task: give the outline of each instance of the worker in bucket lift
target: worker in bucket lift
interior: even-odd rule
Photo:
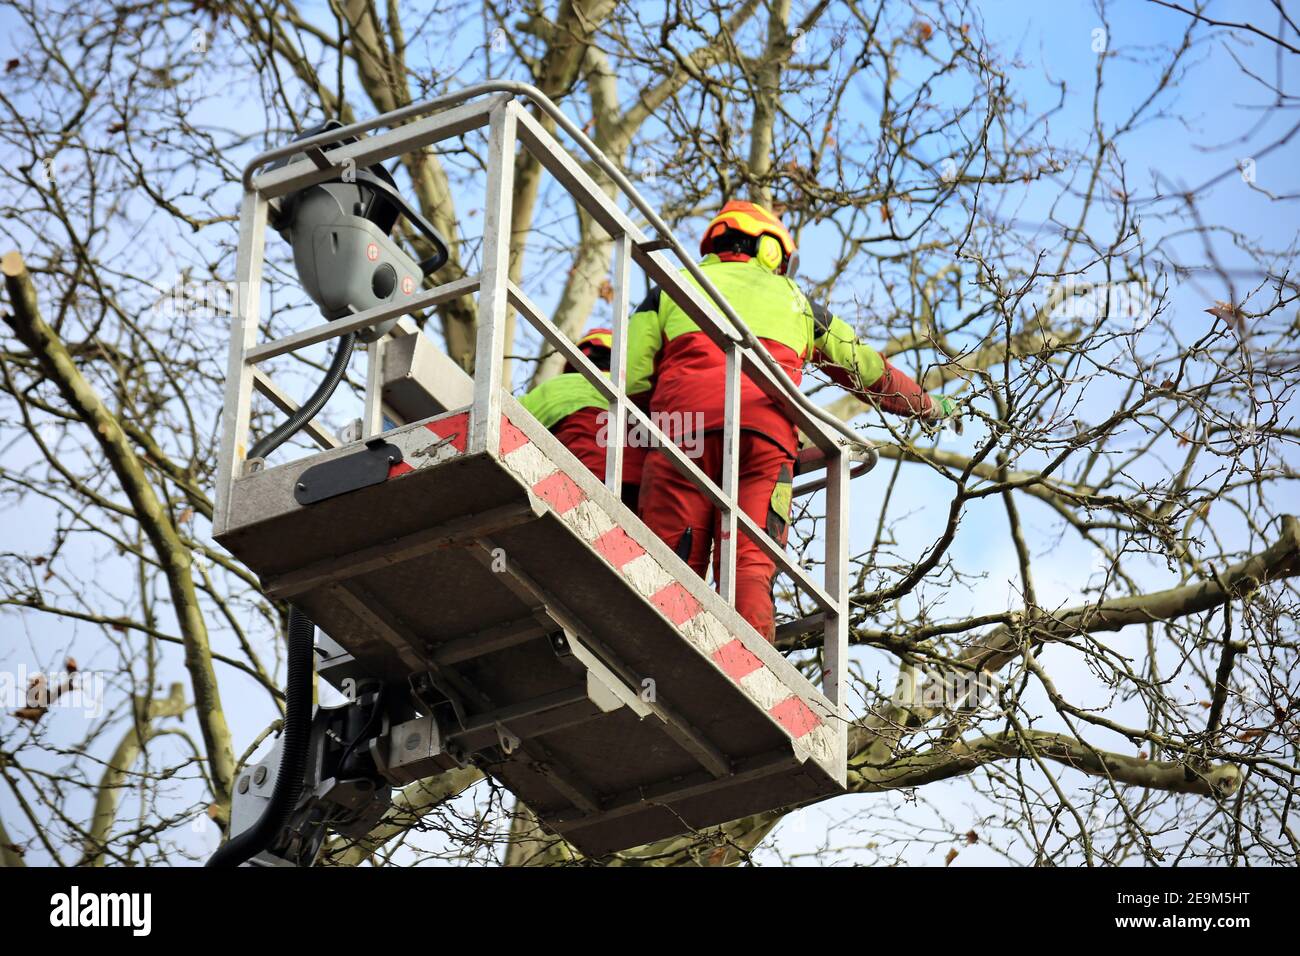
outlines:
[[[825,370],[835,383],[892,413],[936,422],[958,415],[952,399],[929,395],[870,346],[860,343],[850,325],[807,299],[791,277],[796,243],[779,218],[758,204],[732,200],[710,222],[702,238],[700,268],[797,386],[806,362]],[[655,288],[631,317],[628,335],[627,394],[650,412],[680,448],[692,441],[700,451],[695,464],[716,483],[722,476],[725,355],[675,302]],[[748,517],[781,545],[787,541],[797,429],[778,405],[745,375],[741,383],[738,504]],[[714,538],[720,533],[720,513],[690,479],[680,473],[663,450],[654,449],[644,462],[639,513],[647,526],[704,576]],[[735,602],[737,611],[768,641],[775,641],[773,586],[776,564],[742,530],[736,542]]]
[[[521,404],[565,445],[601,482],[605,479],[608,442],[608,403],[604,395],[581,373],[568,363],[564,372],[549,379],[531,390],[520,399]],[[609,374],[612,348],[612,332],[607,328],[592,329],[575,345],[597,368]],[[645,447],[625,446],[622,482],[623,502],[635,511],[637,505],[637,493],[646,452]]]

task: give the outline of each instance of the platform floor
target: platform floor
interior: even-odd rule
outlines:
[[[493,747],[486,770],[585,854],[595,856],[839,791],[843,788],[843,726],[830,702],[695,575],[515,401],[504,395],[500,443],[491,453],[470,451],[468,409],[385,432],[404,457],[381,483],[301,507],[292,493],[304,469],[359,450],[356,444],[239,478],[231,495],[232,522],[217,539],[261,577],[268,592],[298,603],[367,673],[404,686],[412,673],[429,671],[461,707],[457,741],[473,749],[516,738],[521,741],[508,755]]]

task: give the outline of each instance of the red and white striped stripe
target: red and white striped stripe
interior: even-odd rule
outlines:
[[[469,413],[462,412],[427,422],[418,428],[393,430],[385,433],[383,437],[402,451],[403,461],[390,467],[388,478],[398,477],[420,468],[446,461],[466,452],[469,430]]]

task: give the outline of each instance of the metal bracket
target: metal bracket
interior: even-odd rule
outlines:
[[[427,714],[432,715],[437,708],[439,702],[431,696],[430,691],[436,691],[442,694],[448,702],[461,729],[466,727],[468,719],[463,700],[435,670],[429,670],[408,675],[408,685],[413,699],[422,706]]]
[[[339,434],[339,439],[342,444],[350,444],[361,440],[364,433],[364,425],[363,420],[359,418],[355,418],[348,423]]]
[[[521,743],[521,739],[513,733],[503,724],[498,720],[495,725],[499,747],[505,755],[509,756],[518,748]]]
[[[304,151],[308,158],[321,170],[330,170],[334,168],[333,163],[328,159],[320,146],[310,146]]]
[[[380,772],[390,781],[398,785],[403,785],[452,769],[458,765],[444,750],[441,729],[434,715],[425,715],[408,720],[393,727],[389,734],[387,747],[379,750],[386,750]]]
[[[403,462],[402,450],[380,437],[367,441],[365,449],[308,468],[299,477],[294,489],[295,500],[303,506],[366,487],[381,483],[387,479],[391,466]]]
[[[585,675],[588,695],[604,713],[609,713],[626,705],[640,720],[649,716],[654,712],[640,697],[638,691],[607,665],[574,635],[561,629],[548,636],[548,640],[558,660],[571,671]]]

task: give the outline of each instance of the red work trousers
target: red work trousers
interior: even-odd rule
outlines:
[[[680,555],[690,528],[688,565],[703,578],[713,551],[714,578],[718,579],[719,550],[713,547],[721,532],[721,515],[691,480],[680,473],[662,450],[649,453],[644,467],[640,497],[640,514],[645,524]],[[753,431],[740,431],[738,490],[740,510],[779,543],[785,545],[789,518],[789,488],[774,497],[778,483],[791,484],[793,457],[776,443]],[[768,641],[775,641],[774,606],[772,592],[775,564],[745,532],[739,530],[736,545],[735,605],[738,612]],[[721,483],[723,436],[719,430],[703,435],[702,455],[695,463],[714,483]]]

